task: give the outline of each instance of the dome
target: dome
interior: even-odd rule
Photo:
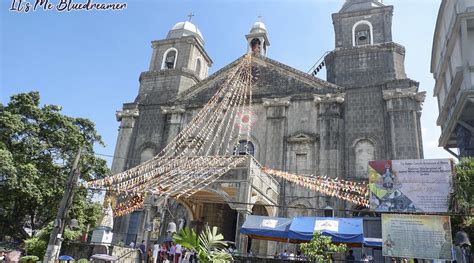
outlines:
[[[167,37],[168,39],[173,38],[178,38],[192,35],[196,36],[203,44],[204,40],[203,37],[199,29],[192,23],[188,21],[184,21],[186,22],[179,22],[174,25],[169,32]]]
[[[257,23],[256,21],[254,25],[253,25],[251,30],[250,33],[265,33],[267,32],[265,24],[262,22],[258,21]]]

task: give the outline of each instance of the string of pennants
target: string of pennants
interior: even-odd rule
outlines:
[[[242,138],[250,138],[250,128],[237,122],[243,121],[238,116],[245,114],[252,118],[252,83],[256,80],[251,61],[251,55],[246,55],[237,65],[228,72],[228,76],[219,86],[217,91],[209,101],[181,131],[178,135],[171,140],[164,149],[153,158],[133,168],[106,178],[85,183],[87,187],[105,189],[109,198],[115,199],[114,216],[122,216],[142,207],[148,195],[172,197],[177,198],[188,198],[198,192],[203,190],[231,169],[248,160],[249,156],[235,156],[234,152]],[[368,191],[365,184],[317,176],[303,176],[262,167],[263,172],[273,176],[279,177],[321,193],[348,201],[359,205],[368,206]],[[248,152],[248,143],[244,150]],[[247,123],[253,123],[250,118]]]

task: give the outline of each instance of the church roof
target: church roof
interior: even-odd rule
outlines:
[[[184,21],[186,22],[179,22],[174,25],[169,32],[167,36],[168,39],[174,38],[178,38],[192,35],[196,36],[201,43],[202,44],[204,44],[204,39],[201,32],[200,31],[197,27],[197,26],[192,23],[188,21]]]
[[[279,97],[291,95],[312,94],[321,94],[342,92],[343,88],[336,85],[320,79],[274,60],[263,56],[254,56],[252,63],[258,70],[260,75],[253,87],[253,96],[256,100],[260,97],[265,98]],[[199,83],[180,94],[171,104],[195,104],[199,104],[203,102],[207,102],[217,90],[217,85],[224,80],[228,72],[242,60],[243,56],[221,69]]]
[[[378,7],[382,7],[386,5],[382,4],[383,0],[346,0],[346,1],[343,6],[339,12],[339,13],[346,12],[350,12],[367,10]]]

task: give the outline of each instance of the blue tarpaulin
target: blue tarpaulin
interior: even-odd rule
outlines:
[[[366,237],[365,239],[364,237],[364,246],[371,247],[382,247],[382,238],[370,238]]]
[[[288,235],[290,226],[292,219],[275,217],[261,216],[249,215],[244,223],[241,228],[240,233],[256,238],[272,240],[284,240],[288,239]]]
[[[344,218],[322,217],[295,217],[289,229],[288,238],[294,240],[302,240],[307,241],[311,240],[315,231],[319,231],[324,235],[332,237],[332,241],[338,243],[355,243],[364,244],[363,226],[363,218]]]

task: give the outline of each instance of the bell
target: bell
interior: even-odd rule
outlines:
[[[174,222],[170,222],[168,225],[166,232],[169,233],[174,233],[178,232],[176,230],[176,224]]]
[[[471,246],[471,244],[468,237],[467,233],[463,231],[458,231],[455,236],[455,244],[461,246],[466,245]]]
[[[357,32],[358,39],[361,41],[363,41],[367,39],[368,32],[366,31],[359,31],[361,32]]]

